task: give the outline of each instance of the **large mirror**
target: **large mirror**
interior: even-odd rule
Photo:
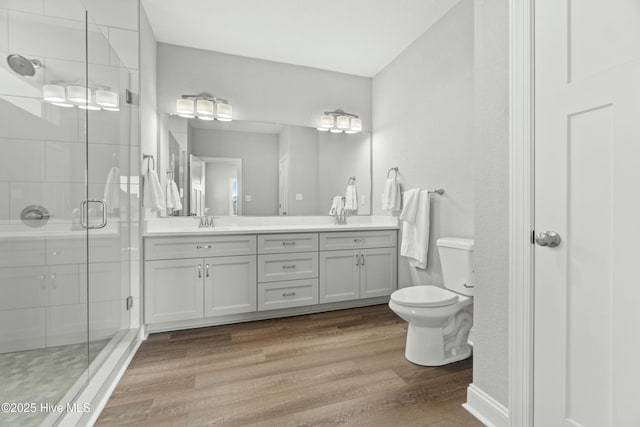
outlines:
[[[358,210],[352,214],[371,215],[371,139],[369,133],[343,134],[320,132],[314,128],[271,123],[242,121],[223,122],[181,118],[164,114],[161,118],[160,157],[165,159],[167,179],[175,180],[181,199],[182,209],[169,209],[169,215],[224,216],[242,215],[263,216],[290,215],[328,215],[334,196],[345,196],[348,183],[353,182],[357,190]]]

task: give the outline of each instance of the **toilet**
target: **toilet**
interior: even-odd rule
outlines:
[[[473,324],[473,255],[474,243],[472,239],[445,237],[437,240],[437,246],[441,261],[444,287],[428,285],[411,286],[397,290],[390,297],[389,308],[408,323],[405,353],[406,359],[416,364],[426,366],[440,366],[464,359],[470,356],[471,348],[467,342],[470,330]]]

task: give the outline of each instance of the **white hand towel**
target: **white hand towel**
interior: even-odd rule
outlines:
[[[178,190],[177,185],[173,179],[169,179],[167,183],[166,190],[166,196],[167,200],[166,207],[167,209],[180,210],[182,209],[182,204],[180,199],[180,195]]]
[[[146,168],[143,177],[143,206],[152,210],[153,211],[160,211],[166,208],[165,199],[157,174],[154,170],[150,170]]]
[[[400,186],[396,178],[387,178],[381,200],[383,210],[391,211],[391,212],[400,210]]]
[[[343,199],[341,196],[335,196],[333,199],[331,209],[330,207],[329,215],[334,216],[341,212],[344,208]]]
[[[118,167],[114,166],[110,170],[108,174],[103,195],[103,199],[106,205],[108,212],[112,212],[120,207],[120,172]]]
[[[346,189],[345,200],[345,204],[344,209],[354,212],[357,212],[358,208],[358,203],[357,190],[355,184],[349,184]]]
[[[423,269],[427,267],[427,260],[429,239],[430,219],[430,197],[427,190],[416,189],[412,189],[405,192],[404,201],[405,205],[400,217],[402,221],[402,241],[400,251],[401,256],[408,257],[411,266]]]

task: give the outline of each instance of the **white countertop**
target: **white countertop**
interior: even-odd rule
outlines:
[[[145,220],[144,237],[209,235],[224,234],[253,234],[309,232],[356,231],[391,229],[399,229],[397,218],[388,216],[356,216],[347,218],[347,224],[335,224],[333,217],[323,216],[305,216],[301,217],[214,217],[214,227],[207,227],[199,228],[200,218],[196,217],[174,217],[149,219]]]

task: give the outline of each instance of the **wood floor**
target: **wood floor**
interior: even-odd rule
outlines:
[[[483,425],[460,406],[466,399],[466,389],[472,378],[472,359],[437,368],[420,367],[409,362],[403,357],[406,326],[386,305],[368,307],[271,320],[155,334],[143,343],[100,416],[96,426],[306,426],[424,426],[457,427]]]

